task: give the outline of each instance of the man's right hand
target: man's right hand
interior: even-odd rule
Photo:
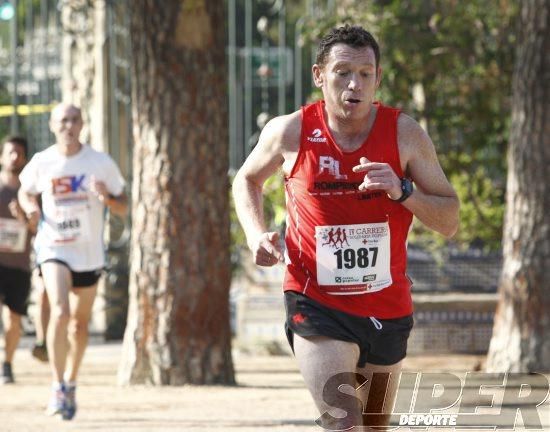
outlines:
[[[32,233],[36,233],[38,224],[40,220],[41,216],[41,212],[39,208],[37,208],[25,214],[28,228]]]
[[[284,258],[279,243],[279,234],[276,232],[266,232],[257,238],[250,248],[256,265],[270,267],[280,262],[284,262]]]

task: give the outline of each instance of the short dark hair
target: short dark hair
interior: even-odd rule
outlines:
[[[376,67],[378,68],[380,57],[380,51],[379,46],[375,38],[366,30],[360,26],[351,26],[348,24],[337,28],[330,29],[332,30],[322,38],[319,43],[316,56],[316,62],[320,67],[324,67],[329,53],[332,47],[333,46],[340,43],[348,45],[354,48],[371,47],[374,51],[376,62]]]
[[[24,150],[25,157],[27,157],[28,153],[28,143],[26,139],[24,137],[15,135],[10,135],[12,136],[7,136],[2,142],[1,149],[3,150],[5,144],[10,143],[15,144],[21,146]]]

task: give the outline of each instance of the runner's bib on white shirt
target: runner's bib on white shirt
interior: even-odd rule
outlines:
[[[392,284],[392,280],[390,268],[390,232],[388,222],[349,225],[319,226],[315,227],[316,245],[317,279],[319,287],[329,294],[338,295],[352,295],[376,292],[388,287]]]
[[[36,254],[36,262],[39,264],[51,259],[63,260],[73,271],[80,272],[96,270],[105,266],[105,247],[103,238],[105,211],[105,206],[91,191],[92,178],[105,183],[109,195],[120,196],[124,190],[124,180],[117,166],[110,156],[83,144],[79,152],[69,156],[61,154],[56,144],[41,152],[36,153],[20,174],[21,190],[34,195],[40,195],[42,199],[42,217],[34,243]]]
[[[44,228],[45,239],[50,245],[71,244],[81,244],[89,242],[91,237],[90,209],[88,204],[79,204],[75,205],[60,205],[55,208],[51,217],[45,220]]]
[[[0,252],[17,253],[25,252],[27,236],[27,228],[25,224],[19,220],[8,218],[0,218]]]

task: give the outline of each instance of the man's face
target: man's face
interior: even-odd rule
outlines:
[[[52,112],[50,120],[50,128],[56,139],[58,144],[65,145],[78,144],[80,133],[83,127],[83,122],[81,116],[80,110],[72,106],[58,105]]]
[[[7,142],[3,145],[0,159],[0,163],[3,169],[9,171],[13,173],[17,173],[21,172],[27,161],[24,148],[21,145],[9,142]]]
[[[315,83],[322,90],[327,109],[331,110],[337,117],[348,119],[359,119],[368,115],[376,90],[380,84],[381,68],[376,66],[376,60],[374,52],[371,47],[354,48],[344,44],[336,44],[331,49],[327,57],[326,64],[322,68],[318,65],[314,65],[312,69]]]

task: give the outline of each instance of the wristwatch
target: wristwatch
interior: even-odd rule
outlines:
[[[401,186],[402,194],[400,198],[393,200],[394,201],[398,203],[402,203],[403,202],[409,197],[412,195],[414,189],[412,181],[409,179],[404,177],[402,178],[401,179]]]

